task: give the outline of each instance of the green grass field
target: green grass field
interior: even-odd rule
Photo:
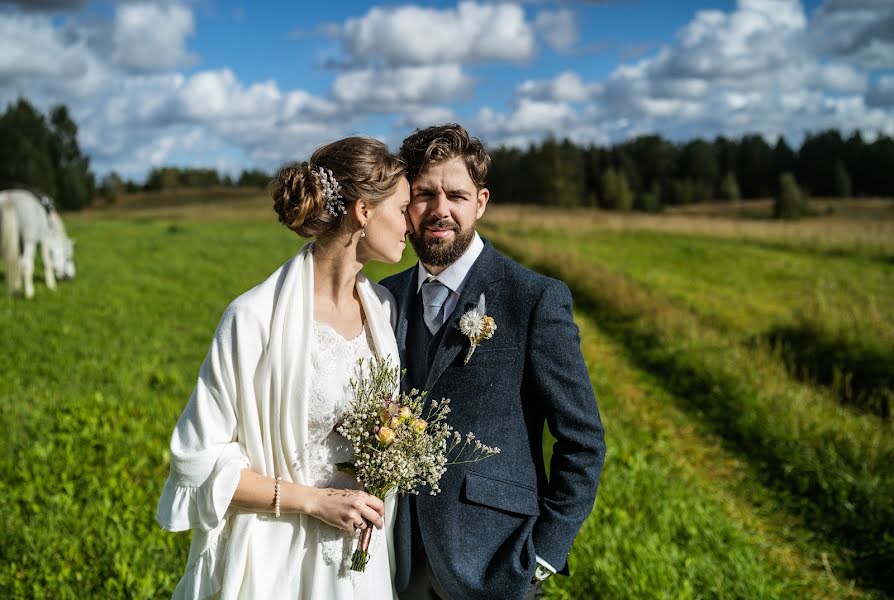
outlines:
[[[820,323],[822,334],[845,343],[840,378],[853,370],[852,357],[879,341],[878,364],[890,375],[885,346],[892,329],[894,269],[883,243],[866,252],[845,242],[791,249],[791,235],[774,244],[771,232],[758,241],[703,231],[663,231],[652,225],[622,231],[563,225],[562,215],[532,225],[508,209],[487,215],[484,231],[511,255],[573,283],[583,347],[607,430],[608,456],[597,502],[571,553],[573,577],[549,580],[547,596],[559,598],[822,598],[883,597],[894,592],[888,571],[894,539],[891,502],[894,458],[891,421],[844,399],[833,383],[797,372],[803,357],[786,366],[797,344],[768,336],[773,328]],[[154,521],[155,505],[168,469],[167,447],[173,426],[190,393],[220,314],[234,297],[259,282],[296,251],[300,242],[276,223],[264,200],[155,208],[130,207],[69,217],[69,234],[77,240],[78,277],[52,293],[38,283],[35,301],[1,298],[0,427],[6,432],[0,480],[0,598],[152,598],[169,596],[185,564],[190,535],[163,533]],[[413,262],[408,252],[401,266],[371,265],[368,272],[376,280]],[[874,382],[874,393],[884,393],[884,377]],[[844,335],[859,326],[864,337]]]

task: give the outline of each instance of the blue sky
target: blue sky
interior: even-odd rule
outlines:
[[[285,161],[304,158],[320,143],[358,132],[380,138],[396,148],[405,134],[420,126],[457,119],[489,145],[523,146],[552,136],[605,145],[650,132],[678,140],[753,132],[798,143],[807,132],[830,128],[862,131],[866,137],[894,134],[894,0],[589,1],[466,2],[245,2],[217,0],[145,0],[105,2],[78,0],[0,1],[0,100],[5,104],[23,95],[43,109],[65,101],[81,127],[81,144],[100,174],[113,170],[140,180],[151,167],[170,164],[214,167],[234,174],[243,168],[274,169]]]

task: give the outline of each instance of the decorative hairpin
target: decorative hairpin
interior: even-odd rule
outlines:
[[[319,179],[325,199],[326,210],[331,216],[336,217],[340,214],[346,214],[346,209],[345,204],[340,193],[340,185],[331,170],[324,167],[316,166],[311,169]]]

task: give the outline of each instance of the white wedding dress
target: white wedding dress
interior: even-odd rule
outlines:
[[[357,360],[375,355],[396,357],[396,345],[391,327],[394,314],[391,295],[359,274],[357,287],[367,320],[361,335],[350,341],[343,338],[330,327],[313,322],[312,286],[313,272],[308,246],[267,280],[232,303],[223,316],[199,376],[198,384],[175,428],[171,444],[171,468],[158,505],[156,519],[168,531],[192,530],[192,542],[185,572],[173,594],[176,599],[266,600],[270,599],[393,600],[393,554],[394,496],[386,499],[385,529],[373,530],[369,562],[364,573],[350,571],[350,558],[360,534],[340,531],[309,515],[257,513],[228,507],[243,468],[316,487],[358,488],[357,480],[334,469],[335,463],[351,461],[352,449],[333,428],[353,397],[348,380],[357,374]]]
[[[312,355],[313,375],[308,423],[308,448],[306,454],[313,485],[317,487],[360,488],[356,479],[335,469],[334,465],[341,462],[352,462],[354,450],[344,437],[334,431],[338,420],[347,408],[352,395],[349,378],[358,375],[357,359],[371,359],[374,355],[366,328],[355,339],[348,341],[328,326],[314,323],[315,344]],[[387,527],[383,530],[374,530],[369,550],[371,557],[363,573],[349,571],[351,556],[357,544],[359,533],[350,534],[314,519],[306,523],[308,544],[316,544],[321,549],[324,565],[315,567],[322,572],[313,575],[314,587],[308,591],[307,598],[355,598],[390,597],[391,579],[390,559],[385,536],[390,538],[394,520],[394,494],[387,498]],[[389,594],[376,595],[375,590],[388,591]]]

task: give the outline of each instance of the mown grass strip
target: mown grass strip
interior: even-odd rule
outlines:
[[[782,221],[770,218],[773,209],[766,203],[762,218],[744,217],[736,211],[722,211],[716,214],[686,214],[675,211],[659,215],[598,210],[590,208],[556,208],[542,206],[489,204],[486,220],[488,224],[512,224],[526,227],[537,226],[583,238],[612,232],[624,235],[635,235],[648,232],[664,235],[680,234],[701,236],[719,242],[724,241],[802,254],[812,253],[822,257],[848,257],[891,265],[894,260],[894,202],[888,199],[852,203],[852,210],[842,211],[842,215],[827,215],[794,221]]]
[[[586,316],[578,312],[583,351],[606,427],[608,456],[596,506],[577,539],[571,559],[572,578],[555,577],[546,587],[549,598],[603,598],[851,598],[868,597],[863,591],[837,577],[842,559],[835,549],[819,543],[800,521],[779,510],[779,500],[753,480],[753,471],[723,448],[719,440],[700,431],[699,422],[675,407],[673,400],[648,374],[633,367],[623,349],[600,332]],[[544,449],[548,457],[552,439],[545,440]]]
[[[667,389],[701,415],[766,473],[767,481],[778,482],[794,493],[792,510],[804,512],[811,526],[830,535],[855,551],[853,572],[870,584],[894,593],[894,574],[890,569],[894,556],[894,442],[891,428],[870,417],[853,414],[816,389],[792,381],[777,360],[765,353],[733,342],[701,323],[695,316],[645,291],[641,286],[590,261],[547,247],[540,242],[490,230],[490,238],[503,250],[525,264],[568,282],[579,305],[589,312],[606,331],[622,342],[640,365],[656,374]]]
[[[810,254],[767,249],[750,244],[689,234],[632,231],[624,233],[602,231],[589,236],[536,226],[503,224],[492,228],[521,237],[539,239],[557,251],[599,262],[630,277],[662,297],[699,316],[701,321],[743,342],[775,347],[792,375],[804,381],[826,386],[845,404],[886,419],[890,414],[890,397],[894,395],[894,275],[891,268],[856,257],[826,259]]]

